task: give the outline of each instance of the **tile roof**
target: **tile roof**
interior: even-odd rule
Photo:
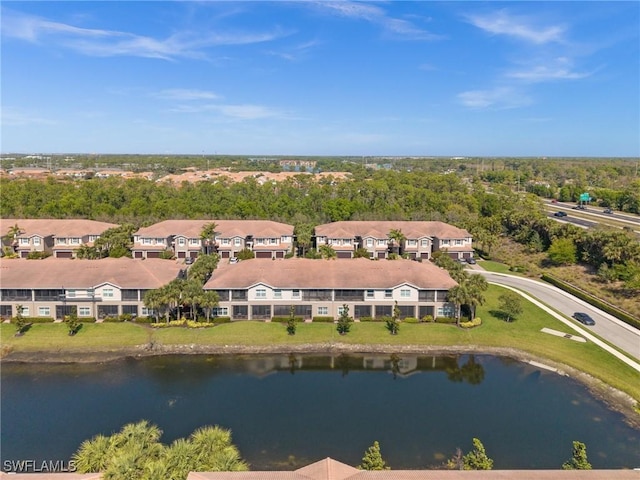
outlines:
[[[175,278],[183,265],[175,261],[158,259],[135,260],[128,258],[106,258],[98,260],[68,259],[57,259],[52,257],[41,260],[9,259],[0,259],[0,283],[4,289],[59,289],[63,286],[67,288],[84,289],[91,288],[104,283],[110,283],[121,288],[133,288],[149,289],[158,288],[168,283]]]
[[[251,234],[255,237],[279,237],[283,235],[293,235],[294,226],[268,220],[218,220],[210,219],[208,220],[167,220],[138,230],[135,235],[143,237],[160,238],[167,237],[173,235],[181,235],[191,238],[199,238],[203,227],[208,224],[213,223],[217,225],[216,231],[219,232],[219,236],[229,238],[236,236],[244,237]]]
[[[53,235],[57,237],[81,237],[85,235],[98,235],[110,228],[117,227],[118,225],[110,223],[84,219],[18,219],[2,218],[0,221],[0,235],[6,235],[10,228],[17,224],[23,232],[19,237],[28,237],[37,234],[43,236]]]
[[[410,284],[419,288],[432,289],[449,289],[457,284],[446,271],[428,262],[418,262],[407,260],[371,260],[363,258],[332,260],[317,260],[297,258],[282,260],[258,259],[245,260],[235,264],[221,263],[205,286],[205,289],[245,288],[260,283],[277,288],[359,289],[370,288],[391,288],[404,284]]]
[[[394,229],[401,230],[405,237],[410,238],[419,238],[426,236],[441,238],[466,238],[471,236],[468,231],[464,230],[443,222],[437,221],[340,221],[316,226],[315,230],[316,236],[325,236],[331,238],[352,238],[356,236],[379,238],[388,238],[389,232]]]

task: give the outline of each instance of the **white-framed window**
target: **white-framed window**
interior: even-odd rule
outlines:
[[[328,307],[318,307],[317,310],[318,315],[324,315],[324,316],[328,315]]]
[[[142,238],[142,244],[145,245],[151,245],[152,241],[151,238]]]
[[[221,244],[224,245],[229,245],[230,243],[230,239],[226,238],[222,238],[224,239],[221,239]]]
[[[428,240],[426,239],[422,239],[421,242],[421,246],[423,247],[427,247],[428,245]]]
[[[190,238],[189,241],[189,245],[193,246],[197,246],[200,245],[200,240],[196,238]]]
[[[437,316],[440,317],[453,317],[455,314],[453,306],[451,304],[447,304],[442,307],[438,307],[437,310]]]
[[[55,244],[58,245],[65,245],[66,243],[66,238],[56,238],[55,240]]]
[[[35,246],[39,246],[41,244],[41,240],[40,237],[34,237],[33,239],[33,243]]]
[[[229,315],[228,311],[228,307],[214,307],[212,310],[212,315],[217,316],[227,316]]]
[[[81,243],[80,238],[74,237],[72,239],[71,237],[71,242],[69,242],[73,245],[79,245]]]
[[[343,245],[347,246],[351,245],[351,239],[344,239],[343,241]]]
[[[417,240],[413,239],[409,239],[408,241],[407,239],[407,245],[410,246],[416,246],[417,244]]]
[[[373,245],[373,239],[369,238],[366,241],[367,248],[368,247],[372,247]]]
[[[392,298],[393,297],[393,293],[391,289],[387,289],[386,291],[385,289],[385,298],[388,299]]]
[[[50,307],[46,306],[42,307],[43,306],[39,307],[38,308],[38,316],[42,317],[46,317],[50,316]]]
[[[162,238],[158,238],[157,240],[156,238],[156,243],[160,245],[166,245],[166,239]]]
[[[181,237],[181,238],[178,239],[178,245],[180,246],[184,246],[185,244],[185,239]]]
[[[22,308],[21,312],[24,317],[29,317],[30,315],[30,307],[26,306],[22,306]]]
[[[103,298],[113,298],[114,296],[114,292],[112,288],[104,288],[103,291]]]
[[[448,239],[444,239],[443,241],[442,239],[442,244],[445,245],[449,245],[450,241]]]
[[[340,317],[344,312],[345,310],[344,306],[340,306],[337,308],[337,312]]]
[[[91,307],[85,306],[82,306],[78,307],[78,316],[83,317],[87,317],[91,316]],[[143,310],[144,312],[144,307]]]
[[[30,241],[29,242],[29,238],[20,238],[19,240],[19,244],[24,246],[25,245],[29,245]]]
[[[279,239],[277,238],[271,238],[270,240],[270,244],[273,245],[278,245],[279,243]]]
[[[255,244],[258,245],[264,245],[265,243],[265,239],[261,238],[257,238],[256,240],[255,238]]]
[[[383,239],[378,239],[378,243],[377,241],[378,246],[383,246],[387,245],[388,241],[389,240]]]
[[[256,298],[266,298],[266,289],[262,289],[256,289]]]
[[[274,298],[279,299],[283,298],[282,297],[282,293],[281,289],[275,289],[274,292]]]
[[[366,290],[366,298],[374,298],[374,290]]]
[[[67,291],[66,289],[66,297],[69,298],[75,298],[76,296],[76,290],[72,289],[68,289]]]
[[[89,235],[88,237],[88,241],[91,242],[93,242],[97,240],[98,237],[99,239],[99,235]]]
[[[292,292],[292,297],[297,298],[301,297],[300,296],[300,290],[298,289],[294,289]]]
[[[400,293],[401,298],[408,298],[411,296],[411,292],[410,289],[402,289],[401,288]]]
[[[455,245],[457,246],[461,246],[463,242],[462,239],[456,239],[455,241]]]
[[[236,246],[240,246],[241,244],[241,238],[235,238],[234,241],[234,245]]]

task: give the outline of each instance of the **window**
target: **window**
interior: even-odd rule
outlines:
[[[355,305],[353,310],[353,314],[354,318],[361,319],[359,318],[366,317],[371,317],[371,312],[372,310],[371,305]]]
[[[422,247],[427,247],[428,245],[428,240],[426,239],[422,239],[420,243]]]
[[[66,291],[66,297],[69,298],[75,298],[76,296],[76,290],[70,289]]]
[[[374,290],[366,290],[366,298],[374,298]]]
[[[437,312],[437,316],[440,317],[452,317],[455,315],[453,306],[450,304],[448,304],[442,307],[438,307]]]
[[[461,239],[456,239],[455,241],[455,245],[457,246],[461,246],[463,242]]]
[[[373,239],[369,238],[366,241],[367,248],[368,247],[372,247],[373,245]]]
[[[266,289],[256,289],[256,298],[266,298]]]
[[[185,239],[183,238],[179,238],[178,241],[178,245],[180,246],[184,246],[185,244]]]
[[[345,310],[344,306],[339,306],[337,310],[337,312],[339,316],[344,315],[342,314],[346,311]]]
[[[265,239],[261,238],[259,238],[255,240],[256,245],[265,245]]]
[[[103,298],[112,298],[114,297],[114,293],[112,288],[104,288],[103,291]]]
[[[151,245],[152,241],[151,243],[151,238],[143,238],[142,240],[142,244],[147,245]]]
[[[26,306],[22,306],[22,312],[21,312],[24,317],[29,317],[30,315],[30,307]]]
[[[228,307],[214,307],[212,310],[212,315],[215,316],[227,316],[229,315],[228,310],[229,310]]]
[[[152,316],[154,312],[153,310],[143,306],[142,308],[141,306],[141,315],[144,316]]]
[[[271,238],[270,240],[270,244],[273,245],[278,245],[279,242],[277,238]]]
[[[386,290],[385,291],[385,298],[387,299],[391,299],[393,297],[393,293],[392,290],[388,289]]]
[[[411,291],[408,289],[402,289],[401,288],[400,293],[401,298],[409,298],[411,295]]]
[[[71,238],[71,242],[69,242],[73,245],[78,245],[82,242],[80,242],[80,238],[74,237],[76,238]]]
[[[34,237],[33,240],[33,244],[37,246],[38,246],[41,244],[41,240],[40,237]]]
[[[415,246],[417,245],[417,241],[414,239],[409,239],[411,240],[407,240],[407,245],[410,246]]]
[[[46,317],[50,316],[50,307],[38,307],[38,316],[42,317]]]
[[[234,245],[236,246],[240,246],[241,244],[241,239],[239,238],[235,238],[234,241]]]
[[[136,305],[122,305],[122,314],[128,314],[133,316],[137,316],[138,314],[138,306]]]
[[[93,242],[99,238],[99,235],[89,235],[88,237],[88,241],[91,242]]]
[[[122,289],[121,292],[121,296],[122,300],[132,300],[137,301],[138,299],[138,290],[134,289]]]
[[[442,244],[445,245],[449,245],[450,242],[447,238],[446,240],[442,240]]]
[[[62,245],[66,244],[66,239],[64,238],[56,238],[55,242],[57,246],[58,245]]]
[[[386,246],[388,242],[386,239],[378,239],[378,246]]]
[[[279,289],[275,289],[274,292],[274,298],[279,299],[283,298],[282,297],[282,291]]]
[[[295,298],[299,298],[300,296],[300,290],[298,289],[294,289],[292,292],[292,296]]]
[[[343,245],[347,246],[351,245],[351,239],[344,239],[343,241]]]
[[[24,246],[25,245],[29,245],[29,239],[27,238],[20,238],[19,240],[19,244]]]
[[[221,244],[224,245],[229,245],[230,243],[230,239],[226,238],[224,238],[221,240]]]
[[[319,316],[327,316],[328,314],[328,307],[318,307],[317,310]]]
[[[190,238],[189,241],[189,245],[193,246],[197,246],[200,245],[200,240],[195,238]]]

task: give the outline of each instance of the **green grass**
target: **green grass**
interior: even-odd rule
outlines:
[[[338,343],[361,345],[417,345],[451,347],[505,347],[524,351],[534,356],[565,364],[587,373],[640,400],[640,373],[590,342],[582,343],[542,333],[541,328],[546,327],[567,333],[576,333],[567,326],[531,303],[523,301],[524,311],[514,322],[506,323],[494,315],[502,287],[491,286],[487,292],[485,305],[478,308],[478,315],[483,321],[482,326],[468,330],[449,325],[431,323],[402,324],[398,335],[391,336],[383,323],[373,322],[354,323],[349,333],[341,337],[332,323],[300,323],[294,336],[287,335],[285,324],[248,321],[233,322],[206,329],[173,328],[157,329],[129,323],[113,324],[85,324],[76,336],[69,338],[65,324],[35,324],[23,337],[14,337],[15,326],[7,324],[0,325],[0,335],[4,352],[12,350],[18,352],[95,352],[114,351],[120,348],[147,344],[151,341],[165,345],[241,345],[248,346],[321,344]]]
[[[509,266],[505,264],[498,262],[490,260],[485,260],[477,262],[479,266],[488,271],[497,273],[514,274],[518,274],[509,270]]]

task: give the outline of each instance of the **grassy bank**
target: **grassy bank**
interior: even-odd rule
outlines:
[[[390,336],[383,323],[355,323],[347,335],[339,336],[333,323],[299,324],[295,335],[289,337],[283,323],[236,322],[205,329],[172,328],[152,329],[147,326],[128,323],[85,324],[76,336],[69,338],[65,324],[35,324],[23,337],[14,337],[15,326],[7,324],[0,325],[0,332],[4,354],[12,352],[88,352],[108,352],[150,344],[169,346],[178,345],[240,345],[249,346],[328,344],[372,345],[415,346],[476,348],[479,352],[484,348],[508,348],[524,351],[534,356],[567,365],[591,375],[640,401],[640,374],[590,342],[582,343],[542,333],[541,328],[546,327],[567,333],[575,333],[566,326],[531,303],[523,301],[524,311],[515,322],[507,323],[495,316],[501,287],[491,286],[486,295],[486,304],[478,308],[478,314],[483,320],[482,326],[469,330],[442,324],[402,324],[398,335]]]

